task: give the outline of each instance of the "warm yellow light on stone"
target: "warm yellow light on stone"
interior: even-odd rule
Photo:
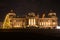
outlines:
[[[53,25],[56,25],[55,21],[54,23],[53,21]]]
[[[46,18],[46,15],[45,14],[42,15],[42,18],[39,17],[39,15],[37,16],[37,15],[35,15],[35,13],[32,12],[32,13],[30,13],[28,15],[26,15],[26,18],[25,17],[23,17],[22,18],[20,17],[20,18],[16,16],[16,17],[15,16],[17,14],[11,12],[11,13],[8,13],[5,18],[4,22],[3,22],[3,28],[7,28],[8,27],[9,28],[9,27],[14,27],[17,28],[18,27],[19,28],[19,27],[22,28],[23,26],[25,28],[28,26],[28,27],[33,26],[33,27],[41,27],[41,28],[43,27],[43,28],[47,28],[49,27],[52,28],[58,25],[58,22],[57,21],[56,13],[50,13],[48,14],[49,15],[49,18]],[[11,14],[12,16],[10,16]],[[14,16],[13,18],[12,16]],[[13,20],[11,21],[11,20]],[[54,16],[53,16],[54,15]],[[15,17],[15,18],[14,17]]]

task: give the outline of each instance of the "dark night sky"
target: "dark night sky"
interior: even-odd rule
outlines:
[[[35,12],[41,14],[42,14],[43,11],[45,11],[47,15],[48,12],[50,12],[48,11],[52,9],[53,10],[56,12],[58,17],[60,18],[59,14],[60,16],[59,12],[60,14],[60,1],[58,0],[0,0],[0,21],[3,21],[4,18],[7,13],[12,9],[14,10],[14,13],[15,11],[17,15],[21,15],[20,16],[25,14],[26,13],[31,12]]]

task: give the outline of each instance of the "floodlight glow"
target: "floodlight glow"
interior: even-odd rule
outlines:
[[[60,29],[60,26],[57,26],[56,29]]]

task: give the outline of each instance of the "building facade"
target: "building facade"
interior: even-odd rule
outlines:
[[[4,21],[4,23],[3,23],[3,28],[26,28],[26,27],[51,28],[51,29],[55,28],[58,25],[58,19],[55,12],[50,12],[48,15],[50,16],[48,18],[47,17],[45,17],[45,14],[42,15],[42,18],[39,17],[39,15],[37,15],[35,13],[32,12],[27,14],[26,17],[23,18],[23,17],[13,17],[14,15],[12,15],[12,13],[10,13],[12,16],[8,15],[9,16],[8,18],[11,20],[8,20],[8,22]],[[10,26],[8,26],[6,27],[6,23],[9,24]],[[4,19],[7,20],[7,18]],[[17,16],[16,14],[15,16]],[[14,13],[15,14],[15,13]],[[9,22],[9,23],[8,22]],[[5,24],[4,23],[5,23]]]

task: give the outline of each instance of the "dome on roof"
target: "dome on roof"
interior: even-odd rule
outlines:
[[[35,16],[35,13],[33,12],[27,14],[30,16]]]
[[[51,9],[48,15],[51,15],[49,16],[55,15],[56,17],[56,13],[53,11]]]

